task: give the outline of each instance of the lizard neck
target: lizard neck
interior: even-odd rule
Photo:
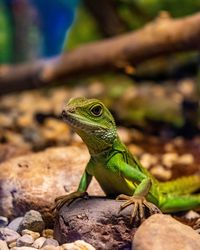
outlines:
[[[90,155],[96,157],[94,156],[98,156],[106,154],[110,151],[117,150],[122,151],[124,150],[122,145],[123,145],[121,141],[118,136],[118,134],[115,139],[114,139],[112,143],[108,144],[109,143],[101,144],[99,143],[95,144],[95,147],[88,147],[88,149],[90,153]]]
[[[79,135],[85,143],[86,144],[90,154],[92,156],[101,155],[99,154],[103,153],[113,149],[113,143],[114,145],[115,141],[119,141],[120,142],[118,135],[116,134],[116,130],[110,131],[110,132],[103,134],[98,134],[96,133],[91,136],[91,135],[86,134],[82,131],[79,131],[78,133]]]

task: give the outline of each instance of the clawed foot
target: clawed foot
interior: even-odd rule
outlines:
[[[200,232],[200,218],[196,220],[198,221],[195,222],[194,228],[193,226],[194,230],[196,230],[199,234]]]
[[[131,205],[134,205],[131,215],[131,217],[130,221],[132,225],[134,218],[138,218],[141,222],[142,221],[145,219],[145,208],[147,208],[150,214],[151,215],[157,213],[161,213],[160,209],[155,205],[153,203],[149,202],[142,196],[129,196],[121,194],[115,199],[118,200],[123,200],[127,201],[123,203],[120,207],[120,212],[127,207]]]
[[[76,191],[76,192],[71,193],[67,195],[60,196],[55,199],[55,204],[52,208],[51,210],[53,211],[57,211],[61,209],[62,206],[63,208],[63,205],[67,204],[68,207],[73,201],[74,201],[79,198],[82,198],[89,195],[88,194],[87,192],[80,192]]]

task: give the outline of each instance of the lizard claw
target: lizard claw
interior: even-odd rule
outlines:
[[[124,194],[117,196],[116,200],[126,200],[120,207],[119,213],[120,212],[130,205],[134,205],[131,215],[130,223],[132,224],[134,219],[137,218],[141,221],[144,221],[145,217],[145,209],[146,207],[149,211],[150,215],[157,213],[161,213],[160,209],[152,203],[147,201],[144,196],[131,196],[123,195]]]
[[[60,207],[63,207],[66,203],[68,207],[73,201],[74,201],[79,198],[81,198],[89,195],[88,194],[87,192],[81,192],[77,191],[72,193],[71,193],[67,195],[63,195],[58,197],[55,199],[55,203],[53,207],[52,206],[51,211],[58,211],[62,208]]]
[[[197,218],[197,222],[196,220],[194,227],[192,228],[197,231],[199,234],[200,232],[200,218],[198,220]]]

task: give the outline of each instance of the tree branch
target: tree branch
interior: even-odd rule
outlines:
[[[140,30],[116,37],[80,46],[80,47],[65,53],[58,57],[47,60],[42,60],[15,66],[0,66],[0,94],[16,90],[20,90],[45,86],[60,80],[65,80],[69,78],[91,73],[123,69],[127,70],[132,73],[130,64],[134,66],[147,59],[158,56],[181,51],[194,51],[200,49],[200,12],[192,16],[179,19],[172,19],[168,17],[160,17],[147,25]]]

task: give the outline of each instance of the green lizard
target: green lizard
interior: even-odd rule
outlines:
[[[131,222],[135,217],[143,221],[146,207],[151,214],[162,211],[163,213],[182,211],[191,209],[200,208],[200,195],[191,194],[200,188],[200,175],[194,175],[187,177],[183,177],[173,181],[169,181],[164,183],[160,182],[153,177],[128,150],[124,144],[120,140],[117,134],[115,122],[113,117],[103,103],[96,99],[75,98],[70,100],[63,110],[62,115],[64,119],[72,128],[80,136],[87,146],[91,156],[83,174],[77,191],[70,194],[59,197],[55,200],[57,210],[67,202],[68,204],[78,197],[84,196],[93,176],[94,176],[107,196],[110,197],[117,197],[117,199],[126,201],[121,205],[121,210],[132,204],[133,208],[131,218]]]

